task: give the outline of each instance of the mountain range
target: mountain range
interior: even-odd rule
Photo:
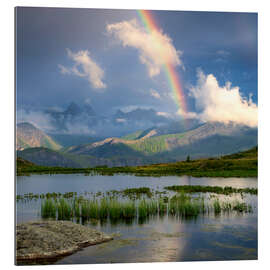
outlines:
[[[56,142],[48,135],[36,127],[32,124],[27,122],[23,122],[18,124],[17,123],[16,136],[16,149],[19,150],[23,150],[27,148],[40,147],[46,147],[51,149],[58,150],[62,147]]]
[[[245,150],[257,145],[257,128],[253,128],[233,123],[223,124],[225,123],[213,122],[201,123],[193,119],[188,119],[184,121],[172,121],[152,127],[144,130],[140,130],[123,136],[102,138],[78,135],[72,141],[72,135],[68,139],[65,135],[49,136],[29,123],[21,123],[17,125],[17,155],[38,165],[72,167],[91,167],[103,165],[112,166],[128,166],[149,164],[185,160],[188,155],[191,159],[223,155]],[[71,106],[67,115],[76,115],[78,111],[75,106]],[[134,117],[129,115],[130,119]]]

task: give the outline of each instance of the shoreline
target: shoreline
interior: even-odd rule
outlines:
[[[256,147],[243,152],[214,158],[208,158],[193,160],[187,159],[189,160],[170,163],[164,163],[136,166],[109,167],[105,165],[95,167],[81,168],[60,167],[58,166],[50,167],[37,165],[21,158],[17,158],[16,175],[39,174],[71,174],[75,173],[94,174],[106,175],[111,176],[115,174],[131,174],[137,176],[151,176],[155,177],[164,176],[179,176],[184,175],[196,177],[258,177],[258,149]]]

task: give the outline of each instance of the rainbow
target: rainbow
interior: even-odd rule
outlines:
[[[164,72],[167,78],[169,86],[171,89],[173,93],[176,104],[182,113],[182,117],[187,111],[187,107],[183,90],[181,85],[179,76],[176,71],[174,67],[169,63],[164,62],[166,63],[163,66]],[[151,13],[151,11],[147,10],[137,10],[137,13],[146,30],[149,34],[155,31],[159,32],[160,30],[155,21]]]

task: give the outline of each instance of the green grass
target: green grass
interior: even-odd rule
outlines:
[[[56,218],[57,209],[57,205],[56,205],[55,201],[54,201],[51,199],[46,199],[41,205],[41,214],[42,218]]]
[[[214,213],[216,214],[220,214],[221,212],[221,205],[219,201],[219,199],[216,199],[214,202],[213,207],[214,205]],[[227,208],[226,209],[227,211]]]
[[[74,204],[72,208],[72,206],[71,203],[63,198],[60,198],[58,202],[57,201],[57,206],[58,220],[70,220],[74,215]]]
[[[125,136],[121,137],[121,139],[126,140],[135,140],[139,138],[143,132],[144,131],[136,131],[136,132],[129,134]]]
[[[136,151],[137,151],[147,155],[151,155],[169,150],[168,145],[166,141],[169,138],[175,138],[179,139],[183,137],[185,135],[181,134],[165,134],[167,135],[162,135],[144,139],[128,145],[128,146]]]
[[[164,200],[163,198],[131,200],[130,199],[122,200],[112,197],[103,197],[99,199],[81,199],[76,198],[72,200],[64,198],[56,199],[44,199],[41,205],[41,214],[42,218],[52,218],[60,220],[70,220],[74,218],[86,220],[100,220],[101,222],[109,220],[113,223],[121,221],[125,221],[129,223],[137,219],[139,223],[143,223],[147,219],[152,216],[161,216],[168,215],[178,217],[185,219],[190,218],[196,218],[198,215],[212,212],[217,215],[221,214],[221,212],[232,213],[230,212],[245,213],[252,212],[252,207],[244,202],[239,201],[229,202],[220,202],[219,199],[211,200],[206,204],[204,197],[193,197],[183,192],[174,196],[168,200]]]
[[[237,201],[232,208],[234,210],[238,212],[238,213],[241,212],[239,213],[246,212],[244,213],[252,212],[252,207],[243,202],[239,202]]]
[[[132,219],[136,217],[136,206],[134,201],[128,201],[124,203],[123,208],[123,218],[126,219]]]
[[[175,215],[186,218],[191,217],[197,217],[200,213],[204,213],[204,202],[202,198],[196,199],[192,198],[184,193],[180,193],[182,194],[175,196],[171,198],[169,205],[169,210],[168,210],[171,215]]]

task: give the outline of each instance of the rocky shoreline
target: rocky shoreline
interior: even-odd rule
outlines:
[[[45,259],[51,259],[71,254],[87,246],[94,245],[113,240],[113,237],[98,231],[82,225],[76,224],[70,221],[34,221],[36,222],[31,222],[20,224],[16,226],[16,261],[21,261]]]

